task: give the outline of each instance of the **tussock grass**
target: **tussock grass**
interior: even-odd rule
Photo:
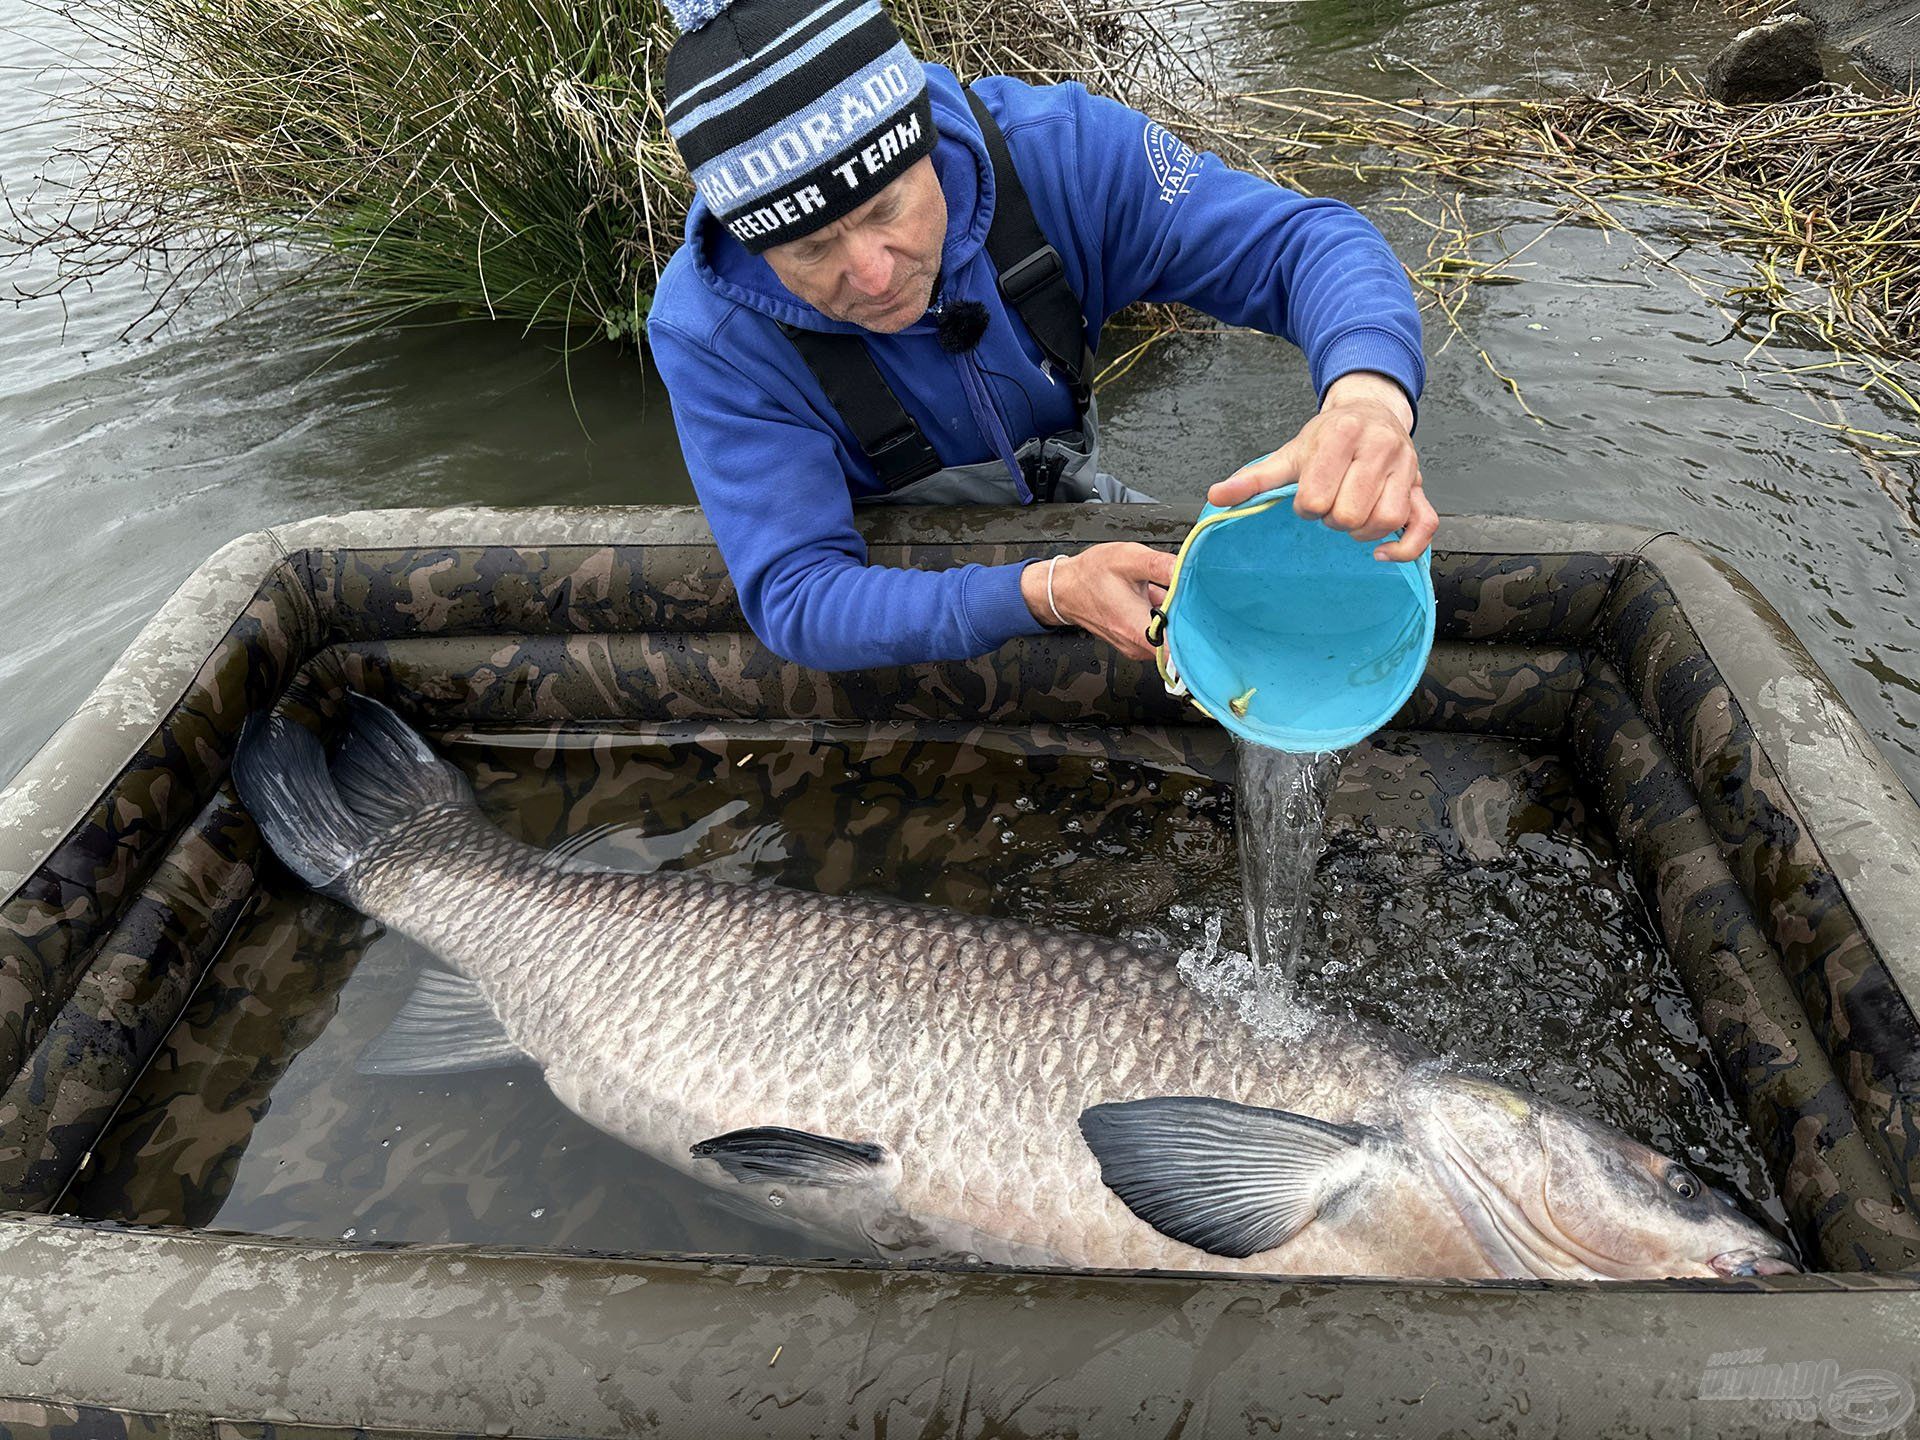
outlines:
[[[16,293],[45,297],[127,264],[147,270],[154,304],[142,321],[157,329],[193,292],[272,250],[274,285],[325,289],[330,327],[345,331],[471,315],[566,327],[571,335],[639,338],[659,270],[679,242],[690,187],[662,121],[661,78],[675,32],[660,0],[77,0],[57,7],[103,59],[69,105],[81,139],[51,161],[34,192],[9,191],[0,254],[51,256],[50,279]],[[969,78],[990,71],[1040,81],[1079,79],[1207,138],[1199,106],[1207,89],[1182,48],[1166,43],[1150,10],[1083,0],[981,6],[950,0],[893,0],[893,12],[912,50]]]
[[[1879,389],[1920,418],[1910,362],[1920,357],[1920,93],[1868,93],[1829,82],[1775,104],[1728,107],[1710,98],[1686,74],[1649,70],[1593,93],[1527,98],[1464,96],[1428,78],[1440,94],[1392,99],[1298,88],[1249,93],[1243,99],[1283,124],[1267,131],[1275,165],[1287,175],[1341,175],[1398,183],[1401,209],[1421,222],[1431,236],[1427,257],[1412,272],[1415,285],[1458,333],[1458,310],[1475,285],[1521,283],[1527,264],[1499,244],[1499,227],[1474,229],[1463,202],[1472,191],[1520,193],[1582,221],[1625,234],[1722,306],[1755,352],[1778,338],[1830,351],[1835,359],[1815,368],[1851,367],[1866,373],[1859,390]],[[1707,239],[1751,261],[1751,280],[1733,287],[1713,286],[1687,268],[1686,249],[1662,256],[1624,215],[1648,203],[1693,216]],[[1907,437],[1852,431],[1854,438],[1911,446]]]

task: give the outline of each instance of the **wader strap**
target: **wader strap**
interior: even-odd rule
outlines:
[[[880,373],[863,341],[854,336],[817,332],[781,323],[780,328],[790,339],[874,467],[881,484],[890,492],[939,471],[943,463],[914,420],[907,414]]]
[[[1087,345],[1080,301],[1067,280],[1059,254],[1043,235],[998,124],[977,94],[967,87],[966,96],[986,144],[995,181],[995,204],[986,247],[997,271],[1002,298],[1015,309],[1050,362],[1059,369],[1071,391],[1077,416],[1085,416],[1090,396],[1093,354]]]

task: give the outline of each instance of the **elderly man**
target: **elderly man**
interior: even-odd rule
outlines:
[[[1373,542],[1381,560],[1416,557],[1436,529],[1411,440],[1424,373],[1420,321],[1404,271],[1374,226],[1341,201],[1303,197],[1192,150],[1144,115],[1073,85],[1035,86],[996,76],[964,88],[946,68],[916,62],[873,0],[668,0],[682,31],[666,66],[666,122],[697,186],[683,244],[664,271],[649,319],[649,343],[669,390],[686,461],[753,630],[779,655],[820,670],[969,657],[1054,626],[1079,626],[1141,660],[1150,608],[1170,578],[1171,557],[1135,544],[1107,544],[1046,561],[925,571],[870,566],[852,518],[855,504],[1146,500],[1099,470],[1091,353],[1106,318],[1135,301],[1175,301],[1291,339],[1308,355],[1319,411],[1272,454],[1212,488],[1219,504],[1298,479],[1298,510]]]

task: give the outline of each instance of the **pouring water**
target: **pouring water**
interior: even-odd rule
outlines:
[[[1311,928],[1307,911],[1311,881],[1324,847],[1323,825],[1342,750],[1387,724],[1416,691],[1434,640],[1437,605],[1430,576],[1430,552],[1405,562],[1376,562],[1371,545],[1297,514],[1291,502],[1297,486],[1289,484],[1225,508],[1207,504],[1183,543],[1151,638],[1168,692],[1183,695],[1235,735],[1237,752],[1236,818],[1254,1006],[1271,1018],[1292,1007],[1300,949]]]
[[[1340,752],[1294,753],[1241,740],[1236,741],[1238,770],[1235,816],[1248,949],[1254,968],[1253,977],[1262,1009],[1272,1009],[1292,1003],[1302,940],[1310,931],[1308,912],[1312,878],[1325,846],[1324,825],[1328,803],[1340,766]]]

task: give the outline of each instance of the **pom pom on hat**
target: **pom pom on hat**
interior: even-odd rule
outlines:
[[[715,18],[729,6],[732,0],[666,0],[666,7],[675,25],[684,33],[695,31]]]

